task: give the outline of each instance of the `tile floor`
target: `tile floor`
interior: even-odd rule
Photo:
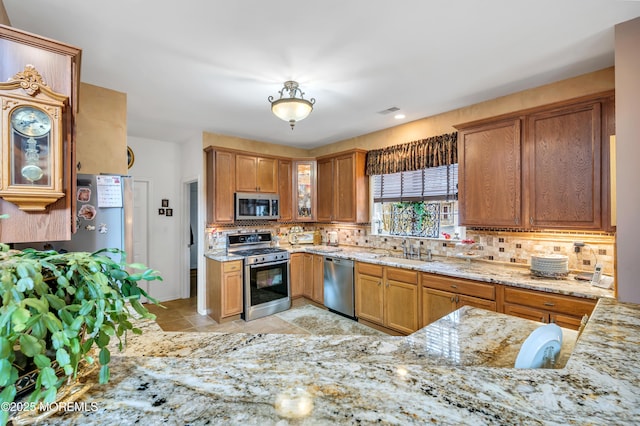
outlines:
[[[236,332],[259,333],[300,334],[311,334],[306,330],[273,315],[248,322],[240,319],[220,324],[208,316],[197,314],[197,298],[186,299],[179,299],[162,303],[167,309],[150,304],[145,305],[149,311],[155,314],[158,325],[165,331],[213,332]],[[303,306],[309,304],[318,305],[304,298],[292,300],[292,308]]]

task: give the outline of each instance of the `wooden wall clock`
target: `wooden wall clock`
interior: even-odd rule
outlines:
[[[63,180],[63,150],[64,124],[63,115],[68,104],[67,96],[52,91],[46,84],[37,70],[28,64],[23,71],[18,73],[6,83],[0,83],[0,100],[2,107],[1,129],[2,145],[0,152],[0,164],[2,164],[2,173],[0,177],[0,197],[7,201],[16,204],[22,211],[42,211],[50,204],[64,197]]]

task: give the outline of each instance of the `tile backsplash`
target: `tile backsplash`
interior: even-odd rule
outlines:
[[[531,256],[537,254],[560,254],[567,255],[571,271],[593,272],[596,263],[603,264],[603,274],[614,275],[614,258],[615,236],[611,234],[597,233],[529,232],[520,232],[467,230],[465,239],[474,239],[477,248],[476,252],[483,260],[525,266],[530,264]],[[455,256],[460,250],[460,246],[456,246],[457,240],[377,235],[371,235],[369,226],[329,224],[277,224],[266,222],[257,222],[244,226],[228,226],[217,228],[216,232],[224,234],[242,231],[270,231],[275,235],[279,235],[282,243],[288,243],[288,235],[292,226],[300,226],[306,231],[320,230],[324,244],[327,240],[327,231],[337,231],[340,245],[356,246],[397,251],[402,251],[402,241],[406,240],[411,243],[419,243],[423,253],[429,249],[434,256]],[[573,242],[581,242],[585,244],[577,252]]]

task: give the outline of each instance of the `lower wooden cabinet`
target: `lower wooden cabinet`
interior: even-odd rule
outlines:
[[[509,287],[504,287],[504,313],[545,323],[556,323],[561,327],[575,329],[579,328],[584,315],[590,316],[596,304],[595,300],[548,293],[532,290]]]
[[[497,311],[495,287],[493,284],[488,284],[467,280],[441,276],[433,274],[423,273],[421,277],[422,314],[420,327],[423,327],[464,306],[471,306],[493,311]]]
[[[405,334],[414,333],[418,328],[418,273],[414,271],[357,262],[356,267],[356,280],[355,285],[356,317]]]
[[[324,256],[315,254],[305,253],[302,256],[302,284],[300,287],[303,296],[320,304],[324,304]]]
[[[243,264],[241,260],[226,262],[220,262],[209,259],[207,261],[207,302],[210,312],[211,318],[218,322],[226,318],[238,315],[243,312],[243,273],[242,268]]]
[[[291,292],[291,297],[294,298],[300,297],[304,295],[304,284],[305,280],[304,269],[304,253],[292,253],[290,257],[290,276],[289,276]]]

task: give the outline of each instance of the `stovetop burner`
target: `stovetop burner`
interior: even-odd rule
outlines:
[[[277,253],[286,252],[286,250],[280,248],[270,247],[265,247],[263,248],[256,248],[234,251],[233,254],[241,256],[253,256],[257,255]]]

